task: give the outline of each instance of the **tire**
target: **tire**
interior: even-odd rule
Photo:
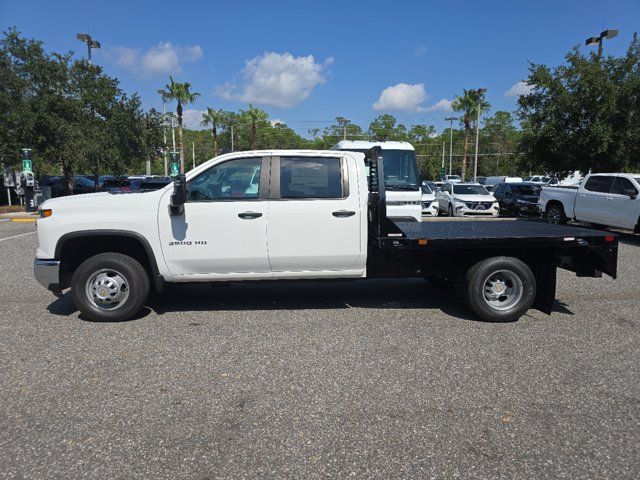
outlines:
[[[546,211],[546,215],[545,215],[547,223],[559,225],[563,225],[567,223],[567,218],[564,211],[563,207],[560,205],[555,203],[548,207]]]
[[[149,277],[143,266],[136,259],[120,253],[109,252],[99,254],[89,258],[82,263],[73,274],[71,285],[71,290],[75,305],[86,318],[92,321],[107,321],[114,322],[128,320],[138,312],[147,299],[149,291]]]
[[[447,211],[448,217],[454,217],[454,215],[453,208],[451,204],[448,205],[448,209]]]
[[[523,262],[517,258],[501,256],[486,259],[479,262],[470,268],[465,275],[464,288],[465,300],[470,309],[483,320],[491,322],[509,322],[517,320],[530,309],[534,301],[536,293],[536,285],[535,278],[530,268]],[[504,295],[500,295],[502,287]]]

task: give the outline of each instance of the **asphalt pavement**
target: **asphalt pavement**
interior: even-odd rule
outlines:
[[[375,478],[640,478],[640,237],[624,234],[620,248],[619,279],[579,279],[566,271],[559,274],[557,310],[550,317],[534,310],[514,324],[480,323],[448,293],[419,280],[173,287],[151,300],[148,308],[132,321],[102,324],[81,320],[67,295],[59,300],[36,283],[31,270],[36,244],[35,225],[0,221],[0,307],[0,477],[9,478]]]

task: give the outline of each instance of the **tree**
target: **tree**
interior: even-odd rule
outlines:
[[[202,113],[202,120],[201,124],[204,126],[211,125],[213,137],[214,144],[214,148],[213,153],[214,157],[218,156],[218,127],[222,125],[225,121],[226,117],[226,112],[221,109],[216,110],[207,106],[207,111]]]
[[[178,143],[180,155],[180,172],[184,174],[184,157],[183,134],[183,106],[189,104],[193,103],[200,94],[195,92],[191,92],[191,84],[188,82],[175,82],[170,75],[170,83],[165,86],[165,89],[168,93],[167,98],[177,102],[176,112],[178,121]]]
[[[257,132],[259,124],[264,124],[268,118],[268,114],[264,111],[250,104],[248,110],[241,110],[241,115],[250,122],[251,130],[251,150],[255,150],[257,145]]]
[[[517,149],[518,133],[511,113],[504,111],[497,111],[493,116],[486,119],[482,133],[495,156],[495,175],[503,174],[514,175],[518,174],[519,164],[508,154]],[[493,170],[493,165],[489,166],[487,162],[482,162],[482,168],[478,170],[484,175],[489,175]],[[505,160],[500,168],[500,160]]]
[[[640,44],[635,34],[625,56],[599,58],[597,54],[582,55],[577,46],[566,55],[564,64],[554,68],[545,65],[531,64],[526,82],[533,87],[531,93],[520,97],[518,111],[523,129],[522,138],[519,147],[530,165],[560,174],[577,170],[584,172],[593,171],[630,171],[640,166],[640,49]]]
[[[477,119],[478,115],[478,107],[480,107],[480,113],[490,108],[490,104],[484,100],[484,93],[480,93],[476,90],[470,90],[464,89],[462,96],[456,96],[452,104],[453,111],[460,112],[463,114],[461,121],[464,126],[465,130],[463,150],[463,156],[461,172],[461,176],[463,180],[465,179],[467,163],[468,144],[471,131],[472,120]]]
[[[66,177],[68,193],[72,192],[74,174],[81,172],[99,174],[101,168],[112,172],[139,171],[151,141],[147,129],[160,128],[156,123],[147,124],[137,95],[128,96],[120,88],[117,80],[104,74],[101,67],[89,64],[84,60],[74,61],[71,53],[46,53],[42,42],[23,38],[17,30],[9,29],[0,40],[0,116],[2,120],[0,131],[0,155],[11,165],[17,165],[19,148],[27,147],[33,148],[34,168],[36,175],[61,173]]]
[[[406,127],[401,124],[396,125],[396,119],[393,115],[387,114],[382,114],[377,117],[370,123],[369,132],[375,141],[402,140],[406,134]]]

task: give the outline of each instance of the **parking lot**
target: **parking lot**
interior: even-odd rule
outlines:
[[[400,280],[172,287],[151,300],[150,308],[133,320],[105,325],[80,319],[68,295],[59,300],[36,283],[31,270],[36,245],[35,224],[0,221],[0,302],[3,311],[0,336],[0,477],[253,478],[377,477],[382,478],[639,478],[640,467],[640,236],[621,235],[618,279],[579,279],[566,271],[559,274],[556,310],[550,317],[534,310],[514,324],[493,324],[476,321],[450,292],[432,288],[423,280]]]

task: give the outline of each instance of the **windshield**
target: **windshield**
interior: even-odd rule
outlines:
[[[383,150],[384,173],[387,190],[408,190],[415,191],[419,189],[416,170],[416,161],[414,152],[409,150]],[[366,153],[369,149],[351,149],[351,151]],[[369,173],[367,168],[367,174]]]
[[[538,195],[541,189],[540,187],[531,185],[517,185],[511,184],[511,188],[514,193],[519,195],[523,195],[536,196]]]
[[[461,180],[461,177],[458,175],[446,175],[446,178],[449,180]]]
[[[453,184],[453,190],[454,194],[469,195],[489,195],[488,191],[481,185],[465,185]]]
[[[422,193],[425,194],[429,194],[433,193],[431,189],[428,184],[423,184],[421,188],[422,188]]]

